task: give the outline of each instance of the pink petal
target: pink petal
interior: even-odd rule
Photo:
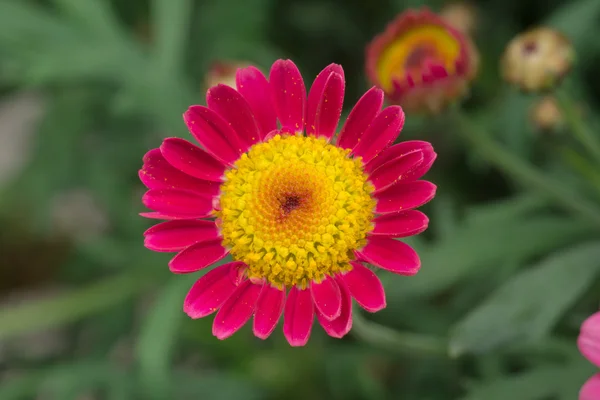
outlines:
[[[402,180],[406,182],[407,181],[414,181],[419,179],[423,177],[431,168],[433,164],[437,157],[437,154],[434,152],[432,147],[427,149],[423,153],[423,161],[410,170],[405,173]],[[388,164],[393,162],[394,161],[384,164],[381,168],[385,168]]]
[[[437,156],[432,147],[429,146],[424,149],[406,153],[386,162],[371,172],[371,176],[377,176],[379,178],[395,168],[400,168],[408,162],[407,159],[415,158],[419,154],[423,155],[420,162],[416,163],[410,168],[402,172],[401,180],[405,182],[417,180],[427,173],[433,164]],[[377,187],[378,190],[382,190],[383,186],[384,185],[380,184],[382,187]]]
[[[415,152],[395,159],[385,164],[370,174],[369,179],[375,187],[376,191],[381,191],[389,187],[395,183],[404,179],[405,175],[420,165],[423,161],[423,152]]]
[[[365,164],[378,155],[383,150],[396,140],[404,124],[405,116],[400,106],[389,106],[378,114],[359,140],[359,141],[352,151],[353,155],[362,157]]]
[[[580,335],[579,335],[577,343],[580,351],[588,360],[600,368],[600,311],[587,318],[584,322],[581,327]]]
[[[283,332],[288,342],[291,346],[303,346],[307,343],[310,336],[314,318],[314,308],[310,289],[299,289],[295,286],[290,289],[285,307]]]
[[[341,115],[344,96],[345,84],[343,71],[342,67],[336,64],[331,64],[318,74],[311,88],[308,96],[306,126],[306,131],[307,135],[314,135],[318,137],[322,136],[331,139],[334,134]]]
[[[213,322],[212,332],[214,336],[221,340],[228,338],[240,329],[251,317],[254,312],[256,303],[262,289],[262,285],[253,284],[250,280],[245,280],[225,302],[219,310]]]
[[[402,242],[389,238],[372,236],[368,238],[367,245],[361,250],[355,253],[362,259],[380,268],[402,275],[414,275],[419,271],[421,264],[418,254],[408,245]]]
[[[144,234],[144,246],[153,251],[170,252],[180,251],[195,243],[212,239],[216,239],[220,236],[214,221],[204,220],[197,220],[180,220],[170,221],[158,224],[148,229]]]
[[[408,154],[419,151],[423,152],[425,159],[428,159],[430,153],[433,153],[433,149],[430,143],[423,141],[414,140],[408,141],[401,142],[387,148],[369,162],[365,167],[365,171],[370,173],[381,166],[385,163]]]
[[[410,210],[402,212],[394,213],[377,216],[374,220],[375,226],[370,235],[394,237],[396,238],[416,235],[426,230],[428,226],[429,220],[427,216],[418,210]]]
[[[587,381],[582,387],[579,393],[579,400],[600,400],[600,374],[596,374]]]
[[[431,182],[419,180],[421,181],[403,182],[399,182],[380,192],[376,193],[377,203],[375,211],[382,214],[397,212],[402,210],[406,210],[419,207],[431,200],[435,196],[437,187]]]
[[[178,138],[166,138],[163,142],[160,148],[162,154],[169,164],[186,174],[204,180],[218,182],[222,182],[225,167],[222,163],[207,152],[199,147],[186,140]]]
[[[252,66],[246,68],[238,69],[236,75],[237,91],[245,98],[249,105],[259,126],[261,140],[270,132],[277,129],[277,116],[272,101],[270,88],[267,80],[260,70]]]
[[[294,63],[290,60],[277,60],[272,66],[269,77],[271,90],[276,111],[280,122],[283,128],[289,128],[296,132],[302,132],[304,129],[304,116],[306,104],[306,89],[300,72]]]
[[[268,338],[275,328],[283,312],[286,294],[285,289],[282,290],[265,283],[263,289],[256,305],[256,309],[253,324],[253,331],[255,336],[263,340]]]
[[[189,273],[197,271],[207,267],[223,258],[228,254],[228,250],[221,245],[221,239],[216,239],[197,243],[185,249],[175,256],[169,263],[169,267],[171,272],[179,274]]]
[[[190,132],[196,139],[199,143],[203,145],[208,152],[227,165],[232,165],[247,148],[238,137],[237,134],[227,121],[223,120],[218,114],[204,106],[195,105],[188,108],[184,115],[184,120]]]
[[[355,147],[366,130],[373,121],[380,110],[383,104],[384,95],[383,91],[375,87],[373,87],[361,97],[351,111],[341,131],[337,141],[337,145],[342,148],[351,149]]]
[[[140,179],[144,185],[150,189],[180,189],[197,192],[200,194],[215,195],[219,192],[219,183],[198,179],[184,173],[172,166],[162,155],[160,149],[153,149],[146,154],[143,159],[144,163],[142,168],[139,172]]]
[[[353,269],[349,272],[345,273],[342,277],[348,288],[351,294],[355,299],[359,305],[369,312],[376,312],[386,308],[386,303],[385,292],[382,283],[375,273],[359,262],[351,262]]]
[[[242,95],[234,89],[226,85],[220,84],[208,90],[206,97],[207,104],[209,108],[221,116],[234,129],[244,146],[248,148],[260,140],[260,135],[258,125],[250,107]]]
[[[329,320],[317,310],[317,318],[327,334],[336,338],[341,338],[347,334],[352,328],[352,298],[349,291],[344,282],[341,278],[336,277],[336,280],[340,289],[341,295],[341,313],[339,317],[333,320]]]
[[[242,262],[232,262],[218,267],[208,272],[194,283],[184,300],[184,312],[190,317],[194,319],[202,318],[211,314],[217,310],[233,293],[238,285],[236,271],[245,266]]]
[[[173,219],[180,218],[185,218],[189,219],[198,218],[204,218],[212,214],[212,197],[208,196],[204,196],[197,193],[183,190],[165,189],[167,190],[151,189],[144,194],[142,198],[142,203],[151,210],[158,212],[162,215],[172,217]]]
[[[335,319],[340,316],[342,304],[341,299],[340,289],[335,280],[332,277],[326,276],[320,283],[312,282],[310,286],[313,300],[317,309],[326,319],[331,320]]]

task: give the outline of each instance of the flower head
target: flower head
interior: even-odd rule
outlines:
[[[597,312],[591,316],[582,324],[580,333],[577,344],[581,353],[591,362],[600,368],[600,312]],[[600,374],[597,374],[588,380],[581,389],[579,395],[579,400],[595,400],[600,398]]]
[[[334,337],[342,337],[350,330],[352,323],[351,298],[368,311],[374,312],[386,307],[385,295],[380,281],[366,263],[403,275],[414,275],[420,268],[419,257],[411,247],[395,239],[420,233],[427,228],[429,218],[415,209],[435,196],[435,185],[419,179],[429,170],[436,156],[430,144],[419,141],[409,141],[393,145],[404,123],[404,114],[398,105],[381,109],[383,98],[382,90],[373,87],[356,104],[333,144],[342,109],[345,83],[342,67],[332,63],[317,76],[307,96],[303,79],[295,64],[287,59],[273,63],[268,79],[255,67],[237,69],[236,89],[223,85],[212,87],[207,94],[207,106],[191,106],[183,116],[189,131],[203,148],[179,138],[169,138],[145,156],[140,178],[149,189],[142,202],[153,211],[142,215],[167,221],[154,226],[145,232],[145,246],[152,250],[179,253],[168,263],[173,273],[189,273],[204,269],[231,254],[233,261],[210,270],[193,285],[184,302],[184,310],[191,318],[200,318],[216,312],[212,333],[220,339],[228,338],[253,317],[253,332],[263,340],[272,333],[282,314],[284,335],[292,346],[304,345],[308,340],[315,316],[328,334]]]
[[[547,90],[553,87],[571,70],[575,55],[570,41],[561,33],[553,29],[545,27],[540,27],[528,31],[517,36],[509,42],[502,58],[501,65],[502,73],[505,80],[527,92]]]
[[[478,56],[474,46],[469,38],[435,14],[426,9],[417,11],[409,10],[399,15],[387,28],[384,33],[376,37],[367,48],[367,61],[366,68],[369,79],[376,85],[384,90],[390,102],[402,105],[405,110],[438,113],[446,106],[466,93],[469,82],[476,76],[478,65]]]

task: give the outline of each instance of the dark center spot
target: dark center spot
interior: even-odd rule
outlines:
[[[537,49],[537,44],[533,41],[532,41],[525,43],[523,46],[523,52],[526,56],[527,55],[534,53]]]
[[[282,212],[287,215],[288,214],[299,207],[300,207],[302,200],[300,196],[296,195],[285,195],[280,202]]]

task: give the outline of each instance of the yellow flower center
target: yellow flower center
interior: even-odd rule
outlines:
[[[461,48],[460,43],[449,31],[442,26],[434,25],[423,25],[410,30],[397,37],[383,52],[378,62],[377,73],[383,89],[389,91],[393,89],[393,79],[401,79],[410,74],[416,83],[420,83],[421,71],[424,63],[428,58],[443,63],[450,74],[454,73],[455,65],[455,60],[459,57]]]
[[[354,260],[353,251],[366,245],[366,236],[373,228],[372,221],[376,202],[371,195],[374,189],[363,169],[362,159],[349,157],[349,150],[342,149],[314,137],[276,135],[269,141],[255,145],[237,161],[225,174],[225,182],[221,185],[220,209],[216,214],[225,247],[229,249],[234,260],[243,261],[248,265],[247,275],[251,279],[265,279],[276,287],[307,286],[310,281],[320,281],[326,276],[350,270],[349,261]]]

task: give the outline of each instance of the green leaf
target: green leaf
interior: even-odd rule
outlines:
[[[339,349],[333,349],[329,351],[329,355],[325,362],[328,384],[333,399],[367,399],[372,400],[385,399],[385,389],[382,381],[377,379],[368,369],[371,361],[373,357],[373,353],[356,348],[343,347]]]
[[[87,31],[92,35],[100,39],[107,39],[112,41],[126,39],[112,10],[108,1],[100,0],[53,0],[54,4],[82,30]]]
[[[170,281],[159,295],[153,308],[148,315],[141,329],[136,348],[137,358],[140,370],[140,379],[144,398],[153,399],[160,399],[169,398],[172,390],[170,371],[170,365],[174,347],[177,339],[181,323],[185,315],[182,310],[183,299],[197,276],[189,277],[176,276]]]
[[[74,289],[51,299],[21,305],[0,310],[0,338],[6,338],[20,335],[72,322],[104,309],[117,305],[147,288],[150,281],[148,274],[138,274],[130,273],[124,273],[115,277],[107,278],[97,283],[78,289]]]
[[[442,195],[437,197],[435,202],[432,203],[433,211],[433,216],[432,220],[435,221],[433,225],[435,229],[435,236],[443,240],[450,237],[456,229],[457,222],[456,207],[451,197]]]
[[[453,355],[467,352],[480,353],[489,351],[500,346],[542,339],[554,326],[568,308],[590,287],[600,270],[600,242],[591,242],[572,247],[567,250],[555,254],[533,267],[516,275],[458,323],[451,336],[450,348]]]
[[[196,400],[200,398],[214,400],[236,400],[240,399],[249,400],[256,400],[265,398],[261,390],[248,381],[229,375],[223,373],[219,374],[201,371],[197,375],[187,372],[174,375],[174,387],[175,395],[169,398],[181,400]]]
[[[205,54],[210,54],[209,58],[242,59],[251,55],[247,50],[252,47],[248,44],[257,44],[266,42],[265,27],[269,26],[269,0],[254,0],[241,2],[237,0],[211,0],[203,2],[196,22],[201,29],[200,36],[204,38],[211,38],[200,44]]]
[[[73,31],[71,27],[59,18],[53,16],[46,12],[41,7],[22,1],[4,0],[0,2],[0,44],[13,43],[16,41],[30,39],[34,36],[36,39],[51,40],[61,40],[72,41],[73,37]]]
[[[162,74],[168,75],[181,72],[185,58],[185,53],[189,28],[192,21],[191,17],[192,5],[192,0],[152,0],[152,26],[154,49],[158,71]]]
[[[491,109],[493,122],[493,133],[499,142],[505,143],[512,153],[523,159],[530,159],[532,153],[533,137],[528,119],[528,110],[532,101],[532,97],[516,91],[511,91],[506,92],[501,102]]]
[[[507,376],[473,385],[467,395],[460,400],[504,400],[508,399],[515,400],[539,400],[544,399],[571,400],[576,398],[579,389],[587,377],[593,375],[594,367],[583,359],[566,365],[543,367],[519,374]]]
[[[82,361],[69,364],[56,365],[46,369],[27,372],[16,379],[5,382],[0,387],[0,398],[4,400],[20,400],[24,398],[38,398],[42,392],[48,397],[65,400],[78,398],[87,391],[93,389],[105,389],[107,394],[106,400],[125,400],[131,398],[131,376],[120,370],[113,365],[106,362],[95,362]]]
[[[491,224],[503,223],[507,221],[514,221],[518,218],[524,218],[536,211],[542,210],[549,204],[549,200],[537,194],[528,193],[511,197],[505,200],[492,203],[486,203],[481,206],[474,206],[468,209],[465,220],[465,224],[474,228],[478,226],[483,226]]]
[[[596,35],[590,34],[598,25],[598,19],[600,16],[600,3],[596,0],[578,0],[580,1],[564,2],[565,5],[553,13],[546,21],[546,25],[553,27],[560,31],[570,39],[581,54],[585,54],[584,50],[591,41],[596,42]]]
[[[474,228],[470,225],[459,230],[450,238],[440,242],[421,251],[422,268],[417,275],[408,279],[402,279],[388,274],[381,276],[386,286],[386,292],[390,303],[395,301],[402,302],[408,297],[431,296],[450,287],[471,274],[475,269],[494,266],[508,261],[523,262],[557,248],[573,243],[589,236],[594,228],[571,218],[541,216],[527,219],[520,217]]]

